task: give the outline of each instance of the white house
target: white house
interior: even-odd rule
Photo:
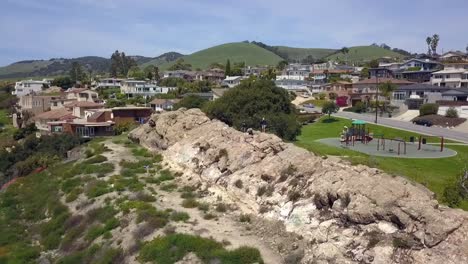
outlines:
[[[240,84],[240,83],[243,78],[242,76],[226,76],[226,77],[221,84],[226,85],[230,88],[234,87]]]
[[[121,93],[130,96],[153,96],[159,94],[166,94],[170,91],[171,91],[177,88],[175,87],[162,87],[158,86],[155,84],[150,84],[145,81],[135,80],[124,80],[126,81],[122,81],[121,89]]]
[[[121,87],[121,83],[123,80],[124,79],[112,78],[105,78],[96,83],[96,88],[104,88],[102,89],[111,88],[119,88]]]
[[[460,68],[454,68],[450,67],[443,70],[432,73],[431,78],[431,84],[439,86],[449,87],[453,88],[457,88],[468,87],[468,69]]]
[[[13,95],[20,96],[27,95],[33,93],[39,93],[41,92],[43,88],[45,88],[50,85],[50,81],[44,80],[40,81],[32,80],[24,80],[15,83],[15,89],[12,93]]]

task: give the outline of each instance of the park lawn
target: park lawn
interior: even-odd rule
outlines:
[[[322,107],[328,100],[310,99],[312,100],[308,100],[300,104],[302,105],[307,104],[311,104],[309,103],[313,104],[318,107]]]
[[[338,156],[342,156],[351,161],[352,164],[363,164],[381,169],[389,174],[403,176],[416,182],[423,184],[437,195],[437,198],[440,202],[444,188],[450,183],[453,182],[462,171],[467,164],[468,158],[468,146],[446,146],[458,152],[454,157],[435,159],[415,159],[384,157],[372,156],[348,149],[343,149],[326,145],[315,141],[324,138],[339,137],[344,125],[350,127],[351,121],[347,119],[337,118],[333,118],[335,122],[327,122],[328,117],[324,117],[313,124],[303,127],[301,135],[297,137],[296,145],[322,156],[329,155]],[[375,134],[384,134],[384,138],[392,138],[399,137],[408,140],[410,136],[419,136],[419,134],[410,132],[372,124],[368,124],[371,132]],[[468,201],[463,201],[459,207],[468,211]],[[429,139],[433,142],[438,142],[438,139]]]

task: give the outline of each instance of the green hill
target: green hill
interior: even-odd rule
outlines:
[[[4,67],[0,67],[0,78],[13,78],[16,76],[26,75],[34,73],[34,72],[44,68],[53,63],[51,62],[53,61],[45,60],[30,60],[26,61],[22,61],[14,63]]]
[[[289,61],[296,61],[300,62],[301,61],[309,56],[311,56],[316,59],[320,59],[330,55],[336,51],[335,49],[313,48],[299,48],[283,46],[274,46],[274,48],[276,48],[278,54],[285,58]]]
[[[141,64],[139,68],[143,68],[149,65],[160,66],[174,61],[181,57],[185,56],[184,55],[176,52],[168,52],[161,55]]]
[[[229,43],[216,46],[196,52],[192,54],[182,57],[186,63],[191,64],[193,69],[200,68],[205,69],[213,63],[218,63],[225,64],[228,58],[232,63],[237,62],[244,62],[248,65],[269,65],[276,66],[279,61],[283,60],[282,58],[275,54],[254,44],[248,43],[240,42],[238,43]],[[167,68],[174,63],[168,63],[161,66],[163,70]]]
[[[331,55],[324,58],[327,60],[341,60],[351,62],[362,62],[380,58],[385,57],[389,57],[397,59],[403,59],[404,57],[403,55],[390,50],[385,49],[380,47],[372,46],[358,46],[354,47],[349,47],[349,54],[344,54],[340,52]]]

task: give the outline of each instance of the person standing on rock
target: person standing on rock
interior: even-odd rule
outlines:
[[[245,133],[247,131],[247,127],[245,121],[243,121],[241,127],[241,131]]]
[[[260,123],[261,125],[262,132],[266,132],[267,122],[264,117],[263,117]]]

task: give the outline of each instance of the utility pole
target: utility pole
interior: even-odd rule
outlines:
[[[378,71],[377,69],[376,76],[376,107],[375,118],[375,122],[377,125],[378,113],[378,105],[379,101],[378,100],[379,93],[379,89],[378,85],[379,87],[378,76]]]

